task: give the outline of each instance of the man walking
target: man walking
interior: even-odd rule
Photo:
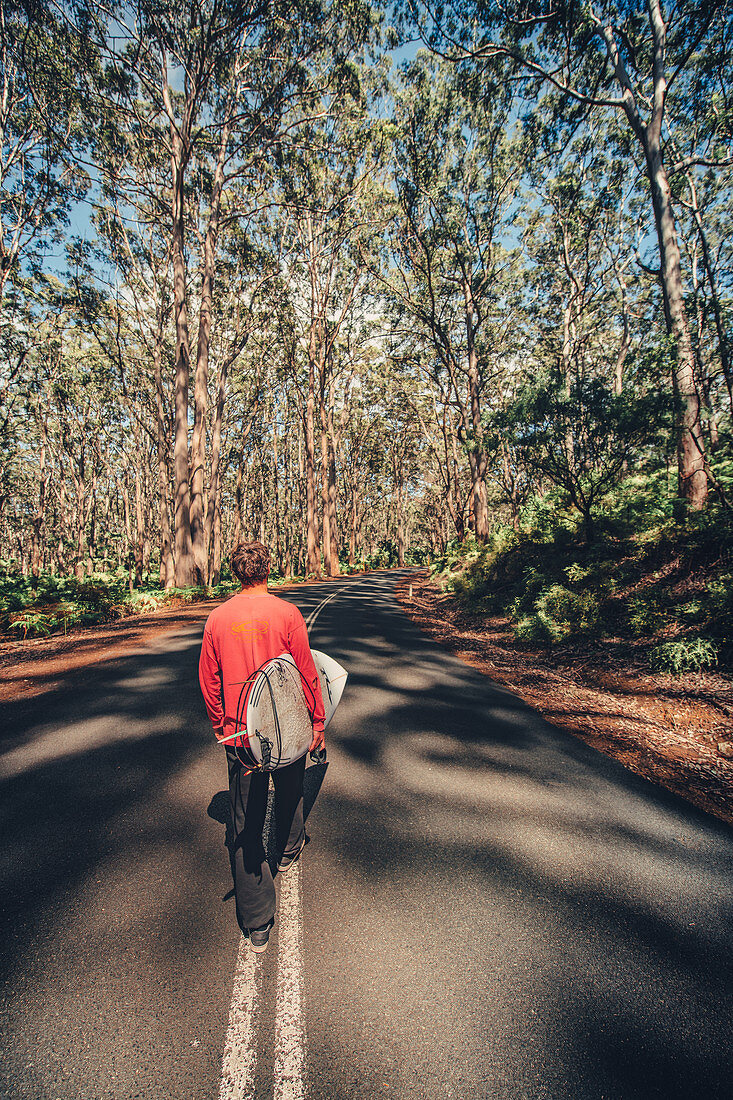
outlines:
[[[269,660],[289,651],[310,691],[305,691],[306,698],[315,700],[311,714],[313,725],[312,751],[324,747],[324,709],[319,680],[310,649],[305,621],[296,607],[266,591],[270,567],[270,552],[261,542],[242,542],[234,548],[231,558],[232,571],[242,584],[242,590],[213,611],[206,622],[199,664],[200,685],[214,732],[220,741],[237,733],[236,718],[242,683]],[[271,773],[252,770],[242,763],[234,748],[244,745],[241,738],[226,743],[232,823],[234,836],[233,859],[237,918],[254,951],[264,951],[274,922],[275,890],[262,836],[268,797],[269,775],[273,775],[280,872],[286,872],[298,859],[306,842],[303,813],[303,785],[306,757]]]

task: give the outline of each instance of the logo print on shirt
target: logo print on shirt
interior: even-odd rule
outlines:
[[[244,640],[250,641],[263,640],[269,635],[269,625],[268,620],[264,619],[254,620],[231,623],[231,628],[232,632],[239,635]]]

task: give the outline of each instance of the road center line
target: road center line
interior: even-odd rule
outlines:
[[[311,613],[306,621],[306,625],[308,630],[315,621],[323,608],[330,602],[347,589],[355,587],[360,582],[352,583],[344,586],[332,593],[321,601]]]
[[[249,941],[242,936],[240,939],[229,1019],[222,1064],[222,1073],[219,1100],[254,1100],[254,1080],[256,1057],[258,991],[260,971],[259,956],[250,950]]]
[[[278,965],[275,1030],[274,1081],[274,1100],[305,1100],[305,1034],[302,1007],[302,982],[300,880],[300,864],[296,863],[282,878],[279,906],[278,939]]]

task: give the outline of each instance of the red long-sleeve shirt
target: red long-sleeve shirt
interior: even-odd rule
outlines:
[[[305,691],[306,700],[316,699],[313,707],[308,703],[315,731],[323,730],[325,714],[319,680],[310,649],[306,625],[300,612],[295,606],[269,593],[249,594],[245,591],[235,595],[214,610],[206,621],[199,664],[199,678],[204,701],[217,738],[229,737],[236,732],[236,718],[243,682],[269,660],[285,652],[291,653],[305,682],[313,692]],[[245,715],[246,688],[240,708],[241,728]]]

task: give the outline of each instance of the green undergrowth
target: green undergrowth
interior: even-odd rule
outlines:
[[[455,593],[470,610],[509,617],[516,640],[529,645],[551,645],[615,638],[628,641],[644,652],[652,669],[677,675],[731,663],[733,636],[733,523],[714,501],[703,514],[690,514],[679,523],[654,478],[627,479],[598,512],[593,541],[586,540],[579,517],[554,493],[532,501],[521,517],[520,530],[500,526],[484,546],[472,541],[451,548],[432,568],[443,589]]]
[[[82,580],[70,577],[42,573],[34,587],[31,578],[3,569],[0,564],[0,632],[7,637],[41,637],[113,621],[132,615],[150,613],[172,603],[190,602],[205,599],[222,599],[238,587],[230,581],[209,588],[189,587],[163,589],[149,579],[141,587],[130,592],[128,574],[96,573]]]

